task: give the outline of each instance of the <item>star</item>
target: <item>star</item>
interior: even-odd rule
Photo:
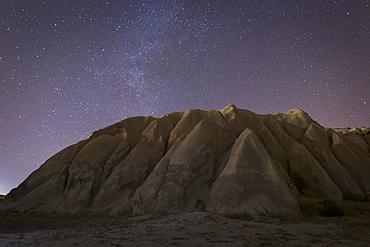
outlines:
[[[89,137],[93,131],[132,116],[149,115],[160,117],[166,113],[196,108],[205,109],[220,109],[230,104],[262,114],[284,112],[294,108],[301,108],[325,127],[355,127],[368,126],[370,122],[370,112],[367,104],[370,100],[370,32],[368,18],[370,6],[366,1],[242,1],[222,1],[212,2],[177,0],[173,1],[130,0],[126,1],[37,1],[0,1],[1,16],[0,86],[0,194],[4,194],[17,185],[51,156],[67,146]]]

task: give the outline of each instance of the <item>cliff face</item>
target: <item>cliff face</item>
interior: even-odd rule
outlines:
[[[32,208],[45,213],[107,212],[113,215],[120,214],[128,216],[155,213],[169,213],[187,211],[205,211],[228,215],[254,215],[258,214],[299,216],[300,212],[295,196],[301,193],[308,195],[336,199],[370,200],[370,158],[367,129],[360,133],[349,134],[322,127],[301,110],[297,109],[273,115],[259,115],[230,105],[221,110],[192,110],[167,114],[161,118],[143,117],[130,118],[95,132],[91,137],[61,151],[48,160],[15,189],[8,194],[1,204],[1,208],[26,209]]]

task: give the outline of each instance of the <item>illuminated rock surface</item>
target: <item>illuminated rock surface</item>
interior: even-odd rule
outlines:
[[[145,117],[130,118],[95,132],[91,137],[61,151],[48,160],[15,189],[12,190],[0,204],[1,208],[9,208],[21,210],[32,209],[46,213],[106,212],[112,215],[134,215],[199,211],[213,212],[224,215],[281,215],[300,216],[300,210],[295,197],[299,193],[311,196],[335,199],[370,200],[370,171],[369,132],[367,128],[337,131],[322,127],[308,116],[304,111],[297,109],[273,115],[259,115],[230,105],[221,110],[192,110],[167,114],[161,118]]]

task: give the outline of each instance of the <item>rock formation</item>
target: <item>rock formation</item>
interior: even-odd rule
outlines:
[[[157,213],[162,214],[189,211],[204,211],[233,216],[250,215],[281,215],[300,216],[300,211],[296,198],[299,193],[311,196],[335,199],[370,200],[370,150],[368,138],[370,131],[348,132],[324,128],[299,109],[273,115],[260,115],[230,105],[221,110],[192,110],[167,114],[161,118],[145,117],[129,118],[93,133],[91,137],[61,151],[49,159],[16,188],[12,190],[0,204],[0,208],[10,208],[20,210],[31,209],[46,213],[104,212],[113,215],[118,214],[128,216]]]

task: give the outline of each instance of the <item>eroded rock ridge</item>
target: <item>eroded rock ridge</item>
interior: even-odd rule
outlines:
[[[21,210],[32,209],[46,213],[106,212],[112,215],[120,214],[128,216],[157,213],[161,214],[190,211],[204,211],[233,216],[262,214],[300,216],[300,211],[296,198],[298,194],[335,199],[370,200],[370,158],[368,136],[370,131],[350,134],[323,127],[308,116],[304,111],[297,109],[273,115],[260,115],[230,105],[221,110],[192,110],[167,114],[161,118],[145,117],[137,117],[129,118],[93,133],[91,137],[61,151],[49,159],[16,188],[11,191],[3,201],[1,207]]]

